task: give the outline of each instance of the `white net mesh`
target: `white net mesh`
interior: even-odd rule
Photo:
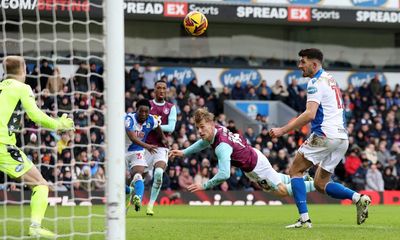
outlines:
[[[73,118],[76,126],[76,133],[55,133],[39,127],[24,114],[22,118],[22,127],[17,133],[17,144],[37,167],[50,184],[49,205],[42,225],[56,233],[60,239],[103,239],[105,234],[104,223],[105,219],[104,206],[95,204],[104,202],[105,179],[104,170],[105,153],[104,138],[104,108],[103,57],[104,49],[102,9],[103,5],[102,1],[72,0],[5,0],[0,2],[1,21],[0,62],[5,56],[14,55],[23,56],[27,64],[27,76],[26,83],[31,86],[35,94],[38,106],[49,115],[55,117],[66,113]],[[29,188],[0,172],[0,239],[22,239],[29,238],[28,233],[30,222],[30,204],[31,193]],[[1,77],[4,70],[0,67]]]

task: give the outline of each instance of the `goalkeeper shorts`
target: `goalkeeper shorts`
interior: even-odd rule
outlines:
[[[18,178],[25,174],[28,171],[34,166],[32,162],[28,159],[24,152],[19,149],[18,147],[11,145],[0,144],[0,171],[4,172],[5,173],[12,178]]]

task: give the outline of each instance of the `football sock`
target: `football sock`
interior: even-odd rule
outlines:
[[[315,191],[314,182],[315,181],[306,181],[304,182],[305,184],[307,194],[309,192]],[[293,196],[293,193],[292,186],[289,182],[289,184],[286,184],[287,191],[289,196]]]
[[[135,195],[139,195],[141,202],[143,198],[144,188],[144,184],[143,179],[140,173],[135,174],[133,181],[135,183],[133,184],[135,189]]]
[[[162,184],[163,176],[163,169],[161,168],[156,168],[154,172],[153,182],[151,192],[149,204],[151,206],[153,206],[155,201],[157,198]]]
[[[279,173],[279,174],[281,178],[282,183],[287,184],[289,184],[291,182],[290,177],[290,176],[285,174]]]
[[[126,195],[132,194],[131,193],[131,189],[127,184],[125,190],[126,191]]]
[[[48,204],[48,193],[49,191],[48,186],[43,185],[39,185],[32,188],[31,203],[30,202],[31,210],[31,219],[32,227],[39,227],[41,224],[42,220],[44,217]]]
[[[301,176],[300,178],[292,178],[291,181],[293,195],[298,209],[300,215],[305,213],[309,213],[308,212],[306,197],[306,188],[304,180]],[[304,221],[308,219],[303,219]],[[308,214],[307,214],[307,218],[308,216]]]
[[[325,188],[325,192],[330,196],[333,198],[340,199],[348,199],[352,200],[353,195],[357,192],[345,187],[341,184],[333,182],[330,182],[326,184]]]
[[[290,176],[285,174],[279,173],[279,174],[281,178],[282,183],[287,184],[291,183],[291,181]],[[306,174],[303,178],[306,181],[311,178],[307,175]]]

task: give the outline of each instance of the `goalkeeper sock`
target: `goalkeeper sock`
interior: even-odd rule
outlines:
[[[157,198],[162,184],[163,176],[163,169],[161,168],[156,168],[154,174],[152,187],[151,192],[150,200],[148,205],[153,206],[155,201]]]
[[[292,178],[291,181],[292,188],[293,194],[299,213],[300,214],[303,221],[306,221],[308,217],[308,211],[306,197],[306,188],[304,180],[301,176],[300,178]]]
[[[312,192],[316,190],[314,186],[314,181],[306,181],[304,182],[305,184],[307,194],[308,192]],[[293,196],[293,192],[291,184],[286,184],[286,188],[289,196]]]
[[[341,184],[333,182],[330,182],[326,184],[325,188],[325,192],[330,196],[333,198],[340,199],[348,199],[352,200],[353,195],[357,192],[345,187]]]
[[[49,191],[48,186],[43,185],[39,185],[32,188],[31,203],[30,202],[31,210],[31,226],[33,227],[37,227],[41,226],[42,218],[43,220],[48,204],[48,193]]]
[[[135,195],[139,195],[141,202],[143,198],[144,188],[144,184],[143,179],[141,175],[142,174],[136,173],[133,180],[134,183]]]

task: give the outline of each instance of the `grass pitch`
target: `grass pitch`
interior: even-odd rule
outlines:
[[[155,240],[166,239],[181,240],[213,239],[217,240],[234,239],[247,239],[251,240],[262,239],[305,239],[309,240],[318,239],[324,240],[329,239],[339,240],[344,239],[382,239],[386,240],[395,239],[400,239],[400,206],[371,206],[369,218],[365,224],[358,226],[356,222],[356,211],[355,206],[327,205],[309,205],[310,216],[313,222],[313,229],[284,229],[285,225],[293,223],[298,217],[295,205],[286,205],[284,206],[214,206],[210,207],[190,206],[155,206],[155,215],[151,217],[145,215],[145,207],[138,213],[131,208],[126,218],[127,228],[127,239],[148,239]],[[105,230],[104,206],[89,207],[49,207],[44,224],[47,228],[57,231],[61,235],[60,239],[104,239],[100,232]],[[0,206],[0,239],[21,239],[21,233],[26,235],[28,231],[29,219],[29,207]],[[56,214],[60,217],[58,221],[51,220]],[[100,234],[88,235],[83,235],[89,232],[97,232]],[[72,220],[67,217],[72,215],[77,216]],[[88,214],[92,214],[92,218],[88,221]],[[72,229],[77,233],[71,235]],[[9,219],[14,216],[14,220]]]

